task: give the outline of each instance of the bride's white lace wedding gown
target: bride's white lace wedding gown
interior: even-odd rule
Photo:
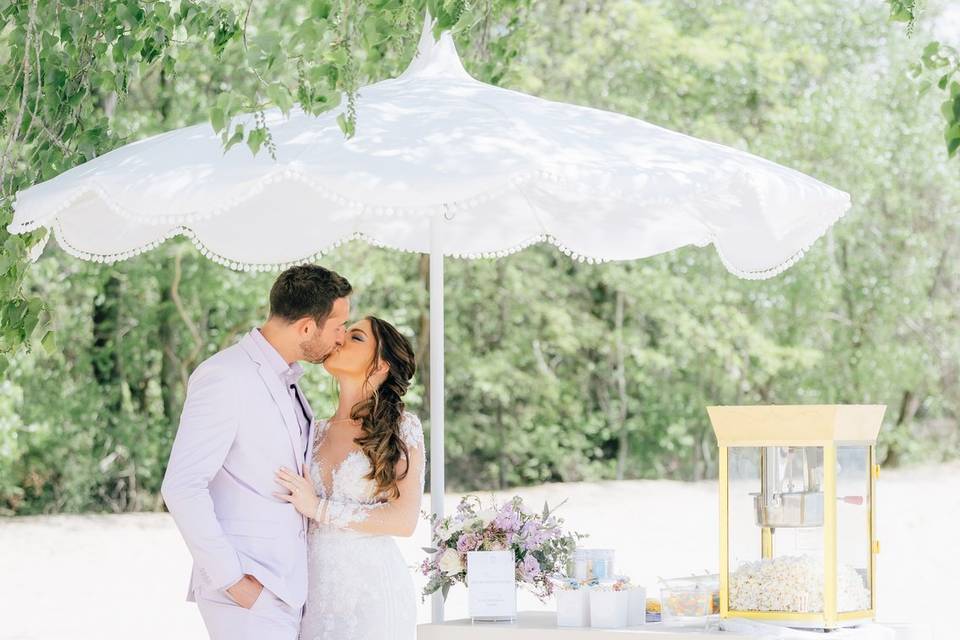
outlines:
[[[308,594],[300,631],[300,640],[414,640],[416,633],[416,599],[411,571],[405,564],[393,535],[410,535],[419,515],[425,473],[425,449],[421,423],[415,415],[405,411],[400,432],[409,451],[409,477],[416,479],[416,490],[404,492],[395,500],[388,502],[375,494],[375,482],[366,478],[371,469],[370,461],[360,449],[352,450],[339,464],[324,458],[323,442],[330,425],[322,419],[315,425],[309,475],[319,497],[327,501],[326,514],[321,522],[311,519],[308,534]],[[324,469],[332,469],[330,491],[323,483]]]

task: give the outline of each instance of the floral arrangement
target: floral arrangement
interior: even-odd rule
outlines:
[[[733,610],[746,611],[817,612],[823,611],[823,563],[808,557],[798,556],[789,556],[775,559],[744,563],[730,577],[730,605]],[[868,609],[870,605],[870,595],[862,579],[855,569],[848,565],[840,565],[838,569],[838,611],[854,611]]]
[[[564,532],[561,527],[563,520],[555,517],[547,504],[539,514],[528,509],[518,495],[500,506],[493,505],[485,508],[477,496],[464,496],[454,514],[443,519],[428,515],[432,528],[432,548],[423,548],[430,556],[422,562],[421,569],[428,580],[423,593],[424,597],[441,589],[444,599],[451,586],[457,583],[466,583],[467,553],[471,551],[512,551],[515,559],[516,581],[543,601],[553,593],[554,585],[553,577],[564,573],[581,534]]]

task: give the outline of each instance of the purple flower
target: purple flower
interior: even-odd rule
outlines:
[[[467,533],[461,535],[457,541],[456,548],[461,553],[474,550],[477,548],[478,538],[474,533]]]
[[[520,535],[523,542],[523,547],[528,550],[539,548],[544,542],[550,538],[550,532],[542,527],[537,521],[532,520],[525,523],[520,531]]]
[[[539,562],[534,558],[532,554],[527,554],[524,559],[519,570],[524,581],[531,582],[533,581],[541,575],[541,568]]]
[[[502,507],[493,521],[494,528],[507,532],[517,532],[520,528],[520,514],[514,508],[513,503],[507,503]]]

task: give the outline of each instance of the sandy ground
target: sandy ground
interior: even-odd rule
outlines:
[[[184,601],[190,557],[168,514],[131,514],[114,516],[59,516],[0,519],[0,640],[36,640],[202,639],[206,637],[195,605]],[[590,534],[588,546],[616,548],[616,571],[651,586],[657,578],[715,569],[718,565],[717,503],[715,483],[680,483],[665,481],[629,481],[625,482],[560,484],[519,489],[502,495],[521,494],[533,507],[570,498],[560,512],[571,528]],[[936,640],[960,639],[960,621],[956,620],[960,570],[960,465],[883,473],[879,487],[878,528],[883,550],[878,559],[880,621],[924,624]],[[428,530],[424,523],[412,538],[399,541],[411,566],[423,559],[420,547],[428,544]],[[466,592],[458,587],[451,592],[446,609],[448,618],[466,616]],[[521,610],[550,608],[522,591],[519,603]],[[429,620],[429,600],[419,606],[420,621]],[[460,498],[448,495],[448,511]]]

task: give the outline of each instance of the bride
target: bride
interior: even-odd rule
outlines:
[[[416,606],[413,579],[392,536],[412,536],[418,520],[424,483],[425,457],[422,428],[417,416],[405,411],[403,399],[416,368],[410,342],[391,325],[371,315],[349,328],[342,348],[327,359],[323,365],[339,384],[339,405],[332,419],[317,421],[312,436],[311,454],[302,476],[283,467],[277,473],[277,482],[291,492],[274,494],[294,505],[298,511],[311,518],[308,531],[308,592],[299,640],[413,640],[416,632]]]

